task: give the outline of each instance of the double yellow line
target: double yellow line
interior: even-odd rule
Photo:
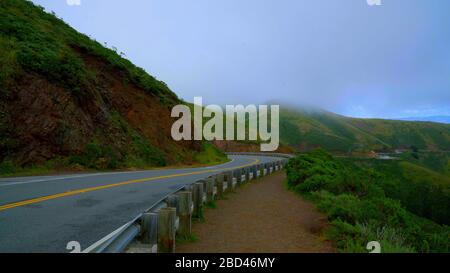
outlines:
[[[2,211],[13,208],[41,202],[45,201],[59,198],[69,196],[95,191],[105,189],[127,185],[131,184],[147,182],[162,179],[178,177],[200,174],[212,172],[231,170],[246,167],[257,164],[261,161],[257,159],[253,162],[245,165],[233,167],[208,170],[177,174],[168,175],[153,177],[146,178],[115,183],[106,185],[75,190],[62,193],[35,198],[3,205],[0,206],[0,211]]]

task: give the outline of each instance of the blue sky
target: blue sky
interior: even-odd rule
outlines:
[[[32,0],[54,12],[77,30],[126,53],[127,58],[164,82],[183,99],[191,102],[194,96],[203,96],[206,103],[222,104],[259,104],[274,100],[296,105],[314,105],[348,116],[388,118],[439,115],[450,115],[450,0],[382,0],[382,6],[368,6],[365,0],[141,0],[81,0],[81,6],[70,6],[63,0]]]

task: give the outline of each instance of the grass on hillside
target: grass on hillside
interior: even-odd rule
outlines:
[[[341,153],[350,154],[354,152],[361,152],[366,153],[372,151],[392,151],[399,148],[408,149],[413,146],[421,150],[450,150],[450,125],[428,122],[412,122],[389,120],[351,118],[342,116],[321,110],[297,110],[290,108],[282,108],[280,112],[280,132],[281,142],[289,145],[299,151],[307,151],[319,147],[335,153]]]
[[[194,156],[196,162],[198,162],[201,164],[213,164],[224,163],[228,161],[228,157],[223,153],[216,149],[212,144],[207,142],[203,142],[202,145],[202,150]]]
[[[33,176],[50,175],[55,175],[64,173],[87,172],[110,171],[136,171],[143,170],[170,169],[198,168],[222,164],[228,162],[228,159],[221,158],[217,161],[199,162],[191,164],[179,164],[160,167],[152,165],[143,165],[138,167],[132,163],[127,167],[111,169],[100,169],[88,168],[75,164],[70,164],[70,158],[60,157],[46,162],[43,164],[26,167],[20,167],[9,161],[0,162],[0,178],[5,177]],[[214,203],[209,205],[214,206]]]
[[[335,158],[323,150],[317,150],[306,154],[302,154],[290,160],[286,168],[289,188],[299,193],[316,203],[319,209],[327,214],[332,225],[325,234],[334,241],[340,250],[346,252],[367,252],[366,245],[369,241],[380,241],[383,252],[448,252],[450,230],[448,226],[450,198],[449,188],[450,184],[444,185],[434,179],[419,179],[430,175],[428,171],[423,172],[423,167],[415,168],[416,182],[409,177],[403,175],[403,168],[411,168],[410,163],[394,161],[365,161],[360,164],[350,159]],[[440,225],[434,221],[441,221]]]
[[[415,152],[406,152],[400,155],[401,159],[412,163],[416,165],[419,165],[424,167],[435,171],[448,177],[450,177],[450,152],[446,152],[442,151],[438,152],[426,151],[419,151]]]
[[[87,36],[76,31],[55,15],[45,12],[43,8],[35,5],[31,1],[17,0],[1,0],[0,6],[0,91],[8,93],[9,84],[13,78],[19,77],[23,73],[34,72],[44,76],[51,81],[59,83],[72,91],[75,96],[82,98],[89,84],[96,84],[96,73],[87,69],[78,53],[79,50],[100,58],[111,65],[111,69],[116,69],[122,73],[126,80],[135,84],[148,92],[157,95],[163,103],[170,105],[178,103],[178,98],[167,86],[164,82],[157,80],[148,74],[141,68],[137,67],[125,58],[125,54],[113,47],[109,49],[107,44],[103,45]]]
[[[121,170],[143,170],[156,169],[168,167],[183,168],[188,167],[192,168],[222,164],[228,161],[228,157],[224,154],[216,149],[208,142],[203,143],[201,150],[197,152],[193,152],[193,156],[196,163],[187,165],[166,166],[164,158],[159,156],[150,146],[140,145],[136,146],[141,149],[139,153],[141,157],[133,156],[128,156],[125,161],[120,161],[115,157],[113,151],[106,146],[101,145],[94,141],[86,145],[84,152],[80,155],[64,157],[59,157],[48,161],[43,164],[26,167],[20,167],[8,160],[0,163],[0,177],[23,176],[30,176],[54,174],[65,172]]]

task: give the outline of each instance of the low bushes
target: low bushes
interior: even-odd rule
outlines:
[[[291,159],[287,165],[288,187],[306,196],[316,203],[319,209],[327,214],[332,226],[327,232],[327,236],[334,241],[339,249],[346,252],[367,252],[366,245],[369,241],[378,241],[382,244],[382,252],[448,252],[450,234],[448,226],[438,224],[428,219],[420,217],[407,210],[403,200],[394,199],[387,196],[385,189],[388,184],[384,174],[371,168],[358,166],[347,160],[335,158],[323,150],[316,150],[307,154],[303,154]],[[407,187],[407,184],[399,184],[398,187]]]

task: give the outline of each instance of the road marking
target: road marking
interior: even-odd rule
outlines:
[[[138,173],[156,171],[160,171],[158,170],[143,170],[141,171],[133,171],[111,172],[93,173],[89,174],[69,175],[55,177],[49,176],[45,176],[48,178],[34,179],[36,180],[19,181],[9,182],[8,183],[7,178],[0,179],[0,187],[12,186],[17,185],[28,184],[42,182],[48,182],[60,180],[71,179],[82,178],[87,177],[107,175],[123,174],[132,173]],[[208,169],[215,168],[222,165],[231,163],[236,159],[232,159],[231,161],[215,166],[204,167],[200,167],[197,169],[204,169],[202,168]],[[172,169],[175,170],[179,170],[188,169],[186,168],[182,168],[178,169]],[[19,177],[22,178],[24,177]]]
[[[96,248],[105,242],[110,239],[121,231],[132,222],[128,222],[114,231],[109,234],[101,239],[84,250],[82,250],[82,253],[89,253]]]
[[[40,179],[24,181],[10,182],[0,182],[0,187],[10,186],[17,185],[34,183],[43,182],[48,182],[60,180],[69,179],[73,179],[87,177],[103,175],[111,175],[123,173],[128,173],[126,172],[114,172],[112,173],[101,173],[91,174],[75,175],[69,176],[55,177],[57,178],[52,177]]]
[[[229,170],[246,167],[261,162],[257,159],[251,163],[240,166],[216,169],[212,170],[207,170],[191,172],[187,173],[175,174],[160,176],[120,182],[101,186],[87,188],[75,190],[57,194],[35,198],[3,205],[0,206],[0,211],[2,211],[13,208],[46,201],[49,200],[75,195],[94,191],[116,187],[127,185],[131,184],[140,183],[162,179],[178,177],[200,174],[219,171],[224,171]]]

